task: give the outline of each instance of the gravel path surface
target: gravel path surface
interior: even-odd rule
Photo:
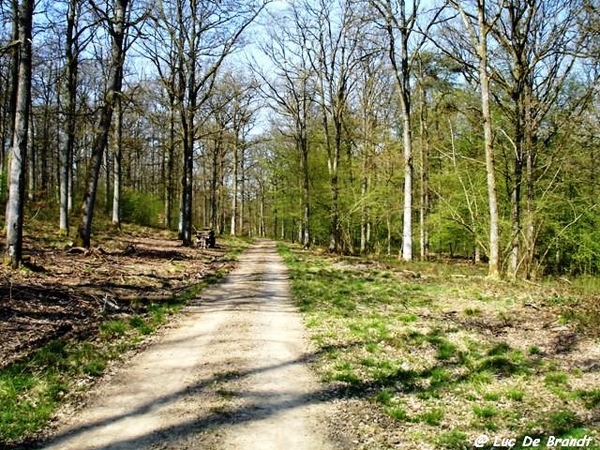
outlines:
[[[59,427],[53,439],[44,448],[53,450],[82,449],[241,449],[324,450],[336,447],[328,440],[326,424],[335,414],[335,406],[325,401],[322,388],[308,368],[309,350],[301,320],[291,301],[286,270],[271,241],[263,241],[253,246],[241,257],[239,267],[221,283],[204,291],[196,303],[187,308],[173,326],[165,331],[157,341],[121,368],[119,372],[93,390],[85,407]]]

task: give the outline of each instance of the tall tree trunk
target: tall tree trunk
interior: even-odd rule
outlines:
[[[165,176],[166,180],[166,184],[164,198],[165,220],[165,225],[167,229],[171,229],[173,225],[173,217],[172,213],[174,197],[174,189],[175,185],[174,180],[174,164],[175,142],[175,100],[172,96],[170,100],[169,122],[169,136],[167,153],[166,158],[166,172]]]
[[[27,196],[29,201],[32,202],[35,200],[37,185],[37,164],[36,151],[34,139],[34,122],[32,114],[30,114],[28,132],[28,143],[27,147],[29,155],[29,158],[27,162],[26,173],[28,180]]]
[[[405,261],[411,261],[413,257],[412,246],[412,215],[413,165],[412,144],[410,112],[410,100],[406,95],[402,95],[403,134],[404,158],[404,193],[403,216],[402,253],[402,259]]]
[[[367,233],[368,221],[368,216],[366,202],[369,184],[368,179],[368,165],[369,155],[365,148],[362,163],[361,186],[361,222],[360,253],[363,254],[366,252],[368,239]],[[368,146],[365,142],[365,147]]]
[[[390,0],[386,0],[385,7],[379,11],[383,13],[386,23],[386,28],[389,42],[388,55],[393,68],[400,94],[400,102],[403,130],[404,185],[402,248],[402,260],[409,261],[413,259],[412,244],[412,205],[413,183],[413,162],[411,116],[411,93],[410,78],[411,70],[408,44],[410,35],[413,31],[411,27],[409,17],[406,10],[406,4],[404,0],[399,0],[399,19],[394,19],[394,9]],[[400,54],[398,58],[395,33],[395,27],[400,34]]]
[[[240,173],[241,177],[239,181],[240,187],[239,186],[240,194],[239,217],[239,221],[240,235],[245,235],[244,223],[245,219],[245,210],[246,204],[245,200],[246,194],[245,190],[246,182],[245,184],[246,178],[245,155],[245,147],[242,147],[241,151],[240,160]]]
[[[512,279],[516,279],[519,268],[521,256],[522,213],[522,186],[523,176],[524,154],[525,128],[527,126],[524,121],[524,89],[519,82],[512,96],[515,105],[514,108],[514,149],[515,157],[512,178],[511,205],[511,232],[510,251],[507,272],[507,276]],[[524,68],[518,66],[515,70],[515,76],[518,80],[522,79],[520,74]]]
[[[301,241],[306,250],[310,247],[311,232],[310,231],[310,184],[308,160],[308,155],[309,149],[308,138],[306,135],[306,131],[304,126],[302,126],[300,144],[302,179],[302,192],[301,196],[302,200],[302,229],[303,231]]]
[[[218,137],[214,141],[214,146],[211,161],[211,172],[210,195],[210,228],[216,230],[218,226],[218,213],[219,193],[218,189],[219,183],[219,166],[220,160],[219,156],[222,139],[221,132],[220,132]]]
[[[238,192],[239,150],[239,132],[236,130],[235,140],[233,148],[233,154],[234,158],[233,165],[232,196],[231,226],[230,233],[233,237],[237,235],[237,227],[238,205]]]
[[[74,35],[77,15],[77,10],[78,0],[70,0],[67,16],[66,45],[67,75],[67,102],[65,114],[65,122],[66,138],[61,142],[60,159],[60,210],[59,229],[62,233],[67,234],[69,229],[69,223],[70,199],[72,163],[75,139],[76,119],[77,83],[78,75],[78,55],[76,39]]]
[[[118,96],[115,101],[115,113],[116,118],[114,126],[113,151],[113,188],[112,211],[112,224],[120,228],[121,220],[121,202],[122,180],[122,124],[123,120],[122,101],[121,96]]]
[[[420,113],[419,117],[420,127],[420,148],[419,152],[420,166],[420,179],[419,194],[420,200],[419,213],[420,260],[425,260],[428,258],[429,248],[429,234],[428,225],[429,203],[429,137],[426,114],[427,108],[427,99],[424,87],[421,82],[419,87],[420,97]]]
[[[532,95],[530,89],[526,90],[525,109],[526,137],[525,139],[526,191],[525,232],[524,234],[525,250],[525,260],[526,276],[528,279],[535,278],[536,272],[534,259],[536,250],[535,223],[534,219],[535,215],[535,194],[534,185],[535,181],[534,174],[534,170],[536,150],[535,148],[536,144],[534,136],[534,122],[532,110]]]
[[[90,163],[87,174],[86,191],[84,195],[81,210],[82,215],[78,233],[80,244],[86,248],[91,246],[91,230],[98,184],[104,152],[107,145],[116,97],[121,93],[125,52],[124,45],[126,12],[129,0],[115,0],[114,7],[114,22],[109,28],[112,42],[107,91],[101,112],[98,130],[93,142]]]
[[[484,5],[482,0],[478,0],[478,18],[480,33],[478,51],[483,124],[487,182],[489,211],[490,218],[489,231],[489,265],[488,272],[490,277],[495,278],[500,277],[499,256],[499,219],[495,173],[495,168],[492,123],[492,119],[490,105],[490,97],[488,67],[488,57],[487,38],[489,31],[489,26],[486,21]]]
[[[6,213],[6,251],[8,262],[12,268],[18,268],[22,260],[23,228],[23,220],[25,197],[25,176],[28,139],[28,133],[31,99],[32,55],[32,28],[34,5],[34,0],[22,0],[15,17],[18,24],[18,54],[19,58],[13,139],[12,146],[9,179],[9,194]]]

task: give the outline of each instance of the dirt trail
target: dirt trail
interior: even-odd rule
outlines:
[[[333,406],[321,400],[320,387],[307,367],[307,344],[304,339],[302,323],[291,302],[286,271],[271,242],[262,242],[250,248],[241,258],[240,266],[221,283],[203,292],[200,299],[186,310],[174,326],[165,332],[155,344],[136,356],[118,373],[95,389],[87,405],[57,431],[53,439],[43,448],[55,450],[78,449],[241,449],[326,450],[334,447],[327,439],[324,420],[334,414]]]

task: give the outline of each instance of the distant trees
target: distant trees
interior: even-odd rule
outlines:
[[[94,0],[42,0],[32,25],[32,39],[22,39],[26,1],[0,2],[0,201],[6,204],[7,260],[18,266],[20,232],[32,208],[56,219],[60,233],[69,234],[73,203],[83,205],[77,233],[82,245],[91,246],[93,212],[118,225],[122,220],[179,229],[183,245],[191,244],[193,227],[212,227],[219,233],[275,236],[299,241],[304,247],[323,245],[333,252],[399,254],[405,261],[414,258],[417,239],[421,259],[458,256],[487,261],[490,276],[533,277],[544,271],[571,273],[600,271],[600,224],[597,217],[598,167],[598,13],[593,2],[574,0],[421,1],[379,0],[294,0],[289,2],[169,0],[151,4],[121,0],[99,3]],[[21,87],[28,59],[27,44],[31,44],[31,101]]]

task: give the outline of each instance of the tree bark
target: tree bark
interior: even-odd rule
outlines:
[[[489,213],[490,218],[489,235],[489,262],[488,273],[490,277],[495,278],[500,277],[499,256],[499,215],[498,210],[493,139],[492,121],[490,105],[490,97],[488,67],[488,56],[487,39],[489,31],[489,26],[486,21],[484,5],[483,0],[478,0],[478,17],[480,36],[478,50],[483,125],[488,195]]]
[[[492,278],[500,278],[499,249],[499,218],[495,169],[492,121],[490,102],[490,93],[488,67],[488,46],[487,42],[491,27],[490,23],[496,21],[500,13],[498,13],[492,21],[486,16],[485,0],[476,0],[476,14],[477,30],[470,20],[461,3],[454,0],[450,1],[460,14],[469,35],[470,40],[477,57],[482,111],[484,138],[484,147],[486,168],[489,214],[489,258],[488,275]]]
[[[32,31],[34,4],[34,0],[22,0],[15,18],[18,24],[18,39],[19,43],[18,54],[19,58],[17,91],[15,107],[14,129],[11,153],[11,160],[9,178],[9,193],[6,214],[6,252],[9,265],[15,269],[19,267],[22,261],[23,229],[23,220],[25,197],[25,176],[28,141],[28,132],[31,101],[32,53]]]

